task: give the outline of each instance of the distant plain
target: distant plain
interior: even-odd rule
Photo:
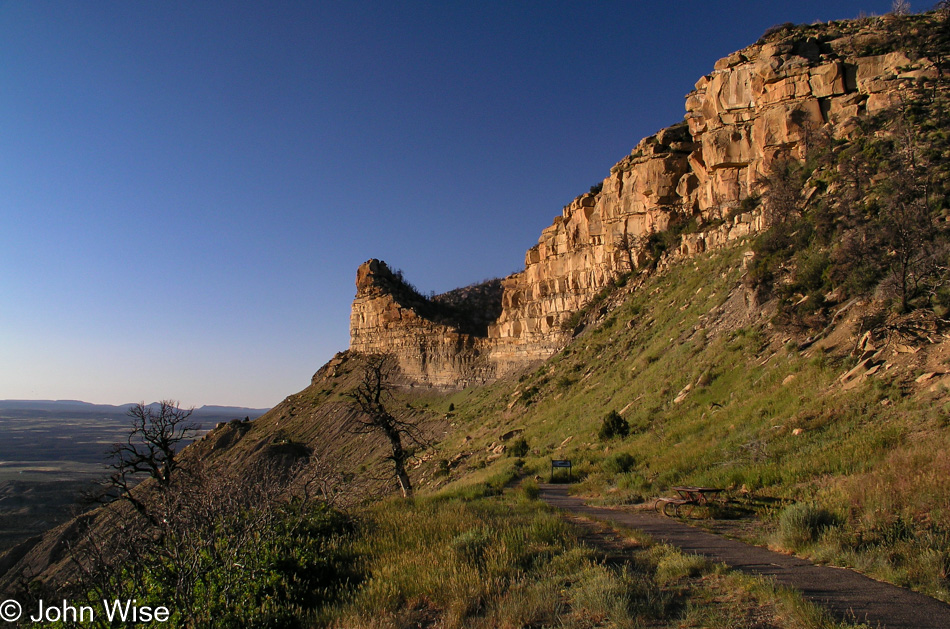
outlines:
[[[81,498],[108,476],[108,451],[113,444],[125,441],[130,429],[130,418],[118,410],[114,412],[65,410],[57,411],[38,409],[0,407],[0,552],[65,521],[92,506]],[[199,428],[196,437],[200,437],[218,422],[237,417],[236,411],[243,410],[255,417],[261,414],[262,410],[235,409],[230,413],[216,414],[196,412],[194,422]]]

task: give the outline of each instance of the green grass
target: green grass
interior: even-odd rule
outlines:
[[[838,627],[811,605],[759,579],[737,575],[706,561],[634,534],[621,560],[606,561],[602,552],[585,544],[584,532],[529,497],[530,491],[518,490],[494,497],[463,500],[455,496],[389,500],[368,508],[358,516],[361,523],[349,551],[360,558],[363,581],[340,603],[326,608],[312,620],[313,626],[360,628],[426,626],[488,628],[544,627],[583,628],[606,627],[671,627],[694,626],[734,628],[736,618],[768,619],[776,627]],[[706,603],[715,603],[715,610],[706,609]]]
[[[454,403],[453,427],[436,456],[448,459],[461,451],[470,455],[441,482],[460,488],[496,475],[548,477],[552,458],[571,459],[579,481],[572,490],[607,504],[636,504],[668,493],[673,484],[723,486],[750,508],[761,523],[754,541],[778,544],[820,560],[853,566],[877,576],[949,600],[947,546],[950,533],[950,435],[945,419],[946,393],[911,393],[908,377],[886,372],[851,390],[842,390],[835,380],[853,365],[850,340],[822,343],[803,352],[760,319],[756,325],[715,325],[720,309],[742,284],[741,247],[675,264],[664,276],[649,279],[598,327],[589,330],[545,364],[516,378],[454,394],[443,402]],[[837,524],[803,541],[777,534],[780,509],[794,502],[805,502],[835,515]],[[511,458],[493,456],[488,447],[499,444],[501,434],[520,427],[530,448],[515,469]],[[597,437],[605,414],[618,411],[631,425],[631,436],[602,441]]]
[[[640,612],[650,614],[652,599],[635,598],[625,573],[599,565],[594,552],[579,545],[575,532],[563,519],[541,508],[537,502],[443,497],[409,501],[397,500],[379,504],[364,512],[361,534],[353,550],[364,558],[367,579],[345,604],[327,612],[325,620],[338,627],[414,626],[416,622],[437,618],[447,627],[510,627],[550,625],[578,615],[591,613],[623,623],[632,622]]]

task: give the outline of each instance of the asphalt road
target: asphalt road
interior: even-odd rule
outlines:
[[[839,619],[889,629],[950,629],[950,605],[918,593],[872,579],[847,569],[815,565],[805,560],[726,538],[686,525],[678,521],[648,512],[634,512],[588,506],[581,499],[569,496],[564,485],[541,485],[540,499],[564,511],[641,530],[658,540],[675,546],[689,553],[699,554],[744,572],[773,577],[776,583],[802,591],[805,598],[827,609]]]

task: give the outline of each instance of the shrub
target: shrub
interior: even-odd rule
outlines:
[[[575,380],[569,376],[565,375],[559,378],[556,382],[557,388],[568,388],[575,383]]]
[[[450,466],[448,460],[444,459],[440,459],[437,463],[436,469],[434,473],[434,477],[442,477],[450,475]]]
[[[521,490],[525,498],[532,500],[538,499],[540,493],[540,489],[537,483],[531,479],[527,479],[521,485]]]
[[[759,40],[763,41],[768,39],[772,36],[795,28],[795,24],[791,22],[786,22],[768,27]]]
[[[516,457],[524,457],[529,451],[529,445],[524,437],[520,437],[514,441],[509,449],[510,455]]]
[[[290,628],[300,626],[298,618],[340,598],[348,588],[358,585],[363,578],[355,555],[344,542],[354,530],[354,523],[345,515],[322,505],[292,504],[269,504],[235,507],[249,496],[234,497],[236,491],[220,502],[215,495],[178,497],[178,506],[191,515],[195,506],[206,508],[201,513],[210,520],[201,523],[173,522],[180,514],[170,514],[165,537],[149,537],[153,542],[126,543],[136,554],[118,556],[114,564],[97,566],[103,573],[85,595],[95,601],[102,586],[124,598],[144,597],[175,604],[169,626],[203,626],[263,628]],[[185,501],[201,501],[196,506]]]
[[[521,393],[520,400],[527,406],[534,402],[534,398],[539,392],[539,386],[533,385],[526,389]]]
[[[623,453],[617,453],[603,460],[601,467],[606,472],[613,474],[623,474],[629,472],[634,466],[636,462],[635,458],[629,453],[621,452]]]
[[[487,549],[491,546],[494,541],[489,531],[484,527],[480,527],[467,530],[462,532],[450,541],[450,545],[458,561],[476,565],[483,563]]]
[[[779,516],[779,534],[781,542],[786,546],[795,547],[815,542],[826,529],[836,526],[841,523],[838,516],[828,510],[814,504],[804,503],[798,503],[785,508]]]
[[[608,440],[617,437],[626,437],[629,433],[630,429],[629,424],[617,411],[611,411],[604,419],[598,436],[602,440]]]
[[[737,214],[750,213],[756,210],[759,206],[761,202],[761,195],[757,193],[753,193],[743,198],[740,202],[737,208],[736,208],[729,214],[728,218],[733,219]]]
[[[663,556],[658,563],[656,573],[656,580],[662,584],[671,584],[684,579],[699,576],[709,565],[709,560],[697,555],[688,555],[674,550]]]

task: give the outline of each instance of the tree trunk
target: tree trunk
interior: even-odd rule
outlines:
[[[387,426],[384,430],[391,444],[392,450],[392,457],[395,469],[395,473],[404,497],[410,497],[413,491],[406,467],[407,454],[403,448],[399,431],[393,426]]]
[[[403,461],[395,461],[395,472],[398,480],[404,497],[411,497],[413,492],[410,480]]]

